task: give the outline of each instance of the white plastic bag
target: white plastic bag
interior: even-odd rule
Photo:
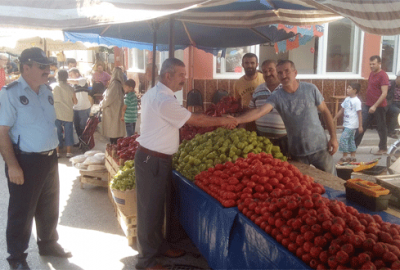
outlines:
[[[83,164],[88,165],[100,165],[104,164],[104,158],[92,156],[88,156],[90,157],[87,157],[85,161],[84,160]]]
[[[87,168],[88,171],[99,171],[106,170],[106,167],[103,165],[89,165]]]
[[[87,157],[84,155],[77,155],[79,156],[75,156],[69,159],[70,162],[75,164],[76,163],[81,163],[85,161]]]
[[[89,167],[88,166],[82,163],[76,163],[75,162],[74,167],[80,170],[85,170]]]
[[[97,153],[93,156],[97,157],[100,157],[105,158],[105,153],[101,152],[102,153]]]
[[[83,154],[87,157],[93,156],[94,155],[98,153],[104,153],[102,151],[96,150],[91,150],[86,152]]]

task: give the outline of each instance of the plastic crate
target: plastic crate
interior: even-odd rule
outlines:
[[[366,195],[364,193],[354,189],[347,186],[347,183],[345,183],[346,193],[346,199],[354,202],[372,211],[382,211],[387,209],[388,207],[388,203],[391,196],[391,194],[386,195],[382,195],[378,197],[374,197]]]

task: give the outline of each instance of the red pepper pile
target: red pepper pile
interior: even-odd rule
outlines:
[[[235,98],[230,96],[226,96],[221,99],[216,105],[212,104],[210,108],[204,113],[209,116],[219,117],[224,114],[231,114],[235,113],[242,112],[242,108],[240,102],[235,99]],[[185,124],[180,130],[180,143],[184,140],[189,140],[193,139],[196,134],[203,134],[214,130],[218,127],[197,127]]]
[[[136,134],[129,137],[117,139],[117,155],[120,159],[127,160],[134,160],[135,154],[139,144],[136,140],[139,136],[140,135]]]
[[[198,127],[186,124],[180,129],[180,139],[181,143],[183,140],[190,140],[194,138],[196,134],[203,134],[214,130],[218,127]]]
[[[210,108],[205,112],[206,115],[213,116],[220,116],[224,114],[230,114],[237,113],[242,111],[242,107],[240,101],[236,100],[234,97],[230,96],[224,96],[216,105],[212,104]]]
[[[313,178],[303,174],[294,166],[277,159],[273,159],[271,155],[263,153],[257,155],[250,153],[246,159],[240,158],[234,163],[218,164],[214,167],[195,176],[195,184],[217,199],[226,207],[232,207],[237,205],[239,210],[263,230],[314,269],[400,269],[400,225],[382,221],[381,216],[360,213],[354,208],[346,205],[342,202],[326,198],[321,196],[325,191],[322,185],[313,182]]]

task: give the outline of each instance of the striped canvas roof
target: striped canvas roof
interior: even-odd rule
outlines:
[[[200,4],[207,6],[207,3],[218,4],[223,4],[231,2],[233,0],[187,0],[183,1],[175,0],[0,0],[0,27],[17,27],[36,28],[59,29],[73,29],[101,25],[139,21],[147,20],[171,14],[182,11]]]
[[[64,29],[72,30],[105,25],[147,20],[179,12],[179,21],[215,26],[252,28],[276,23],[295,25],[305,25],[320,24],[338,19],[342,16],[350,19],[366,32],[382,35],[393,35],[400,34],[400,1],[396,0],[257,0],[146,0],[42,0],[38,1],[28,0],[0,0],[0,26],[9,26],[37,28]]]

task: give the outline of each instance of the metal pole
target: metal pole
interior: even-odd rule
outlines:
[[[174,56],[175,49],[174,46],[175,46],[174,39],[174,25],[175,21],[173,16],[171,15],[169,20],[170,24],[169,44],[169,58],[173,58]]]
[[[152,87],[156,86],[155,85],[155,81],[156,73],[155,75],[156,67],[156,54],[157,36],[157,31],[159,26],[157,21],[155,20],[154,19],[153,26],[153,51],[152,68]]]

